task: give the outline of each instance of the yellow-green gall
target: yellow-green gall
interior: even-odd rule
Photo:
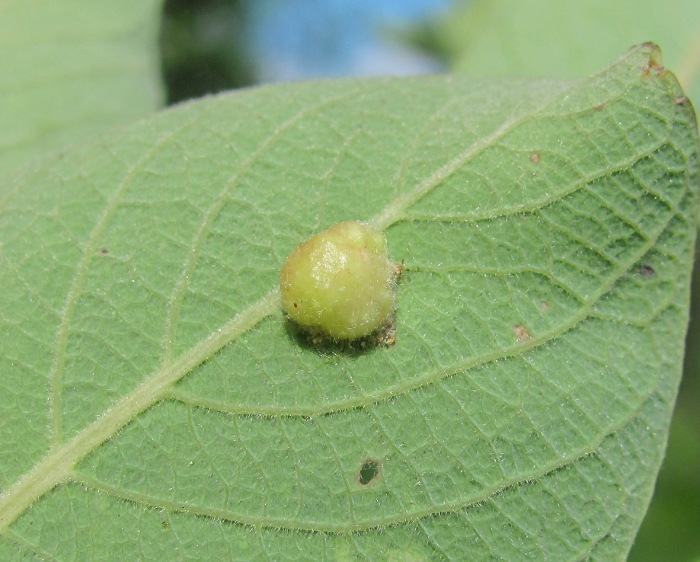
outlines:
[[[311,330],[318,330],[335,339],[355,339],[365,336],[382,327],[392,311],[394,304],[393,268],[388,258],[386,239],[383,233],[363,222],[350,221],[339,223],[326,230],[316,234],[301,244],[290,254],[281,270],[280,284],[283,308],[292,320]]]

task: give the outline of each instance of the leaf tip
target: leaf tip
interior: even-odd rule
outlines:
[[[642,67],[642,75],[646,76],[650,75],[659,76],[663,75],[666,71],[665,66],[664,68],[662,53],[660,47],[656,44],[652,42],[645,42],[639,46],[644,52],[646,56],[646,62]]]

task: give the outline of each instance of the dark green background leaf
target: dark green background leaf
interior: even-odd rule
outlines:
[[[160,105],[161,95],[155,37],[159,21],[160,0],[89,0],[43,0],[39,3],[22,0],[3,0],[0,11],[0,171],[3,175],[48,152],[59,149],[68,143],[82,141],[91,135],[149,114]],[[6,181],[0,184],[0,195],[12,185]]]
[[[482,76],[571,77],[592,73],[605,61],[631,44],[652,41],[663,46],[665,64],[674,69],[687,94],[696,102],[700,92],[700,4],[694,0],[671,0],[664,2],[625,0],[610,2],[603,0],[560,0],[556,2],[545,0],[472,0],[456,3],[460,8],[446,18],[435,37],[451,61],[454,70]]]

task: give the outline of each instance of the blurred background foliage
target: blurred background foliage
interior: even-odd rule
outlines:
[[[449,71],[495,76],[583,77],[603,68],[634,44],[652,40],[662,46],[665,65],[675,72],[696,107],[700,105],[700,3],[696,0],[673,0],[663,3],[650,0],[588,0],[584,2],[572,0],[297,0],[166,0],[161,37],[163,74],[170,104],[225,90],[268,82],[351,75],[400,75]],[[696,267],[693,285],[691,315],[684,372],[665,459],[652,503],[629,558],[633,561],[700,561],[700,273]]]
[[[161,35],[163,70],[170,103],[228,89],[268,82],[296,80],[320,77],[358,75],[401,75],[442,71],[446,66],[440,57],[407,39],[427,22],[445,15],[452,0],[167,0]]]

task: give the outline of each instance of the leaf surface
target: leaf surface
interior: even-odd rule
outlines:
[[[36,171],[3,204],[0,216],[0,452],[0,559],[142,559],[337,560],[621,559],[627,552],[646,509],[661,459],[681,369],[698,201],[698,142],[693,110],[652,44],[634,48],[604,72],[580,82],[479,80],[457,77],[326,81],[264,87],[185,104],[115,135],[71,151]],[[348,218],[367,220],[386,231],[391,255],[407,267],[397,289],[397,343],[390,348],[314,347],[283,318],[276,289],[280,265],[295,246],[314,232]]]

